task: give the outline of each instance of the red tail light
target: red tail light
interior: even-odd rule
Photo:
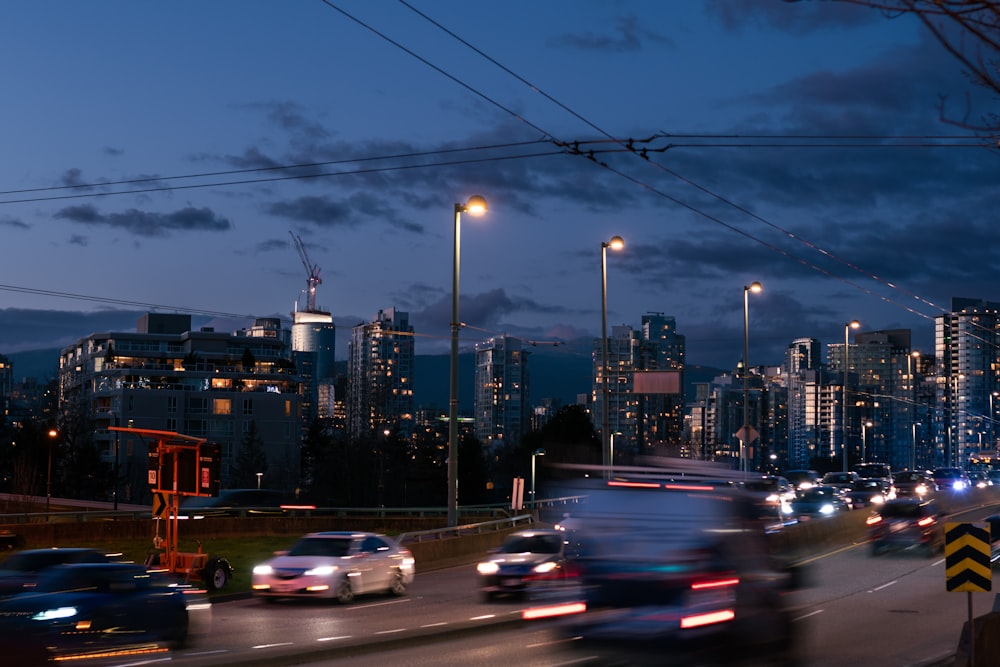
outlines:
[[[686,629],[707,625],[729,621],[735,619],[735,612],[731,609],[727,609],[718,611],[681,618],[680,627]]]
[[[723,579],[702,581],[691,583],[691,590],[702,590],[716,588],[721,588],[738,585],[740,580],[736,577],[731,577]]]
[[[878,524],[882,521],[882,517],[879,515],[872,515],[866,519],[866,525],[871,526]]]
[[[935,523],[934,517],[924,517],[917,522],[919,526],[924,527]]]

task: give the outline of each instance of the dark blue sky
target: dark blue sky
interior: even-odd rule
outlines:
[[[779,363],[786,344],[801,335],[842,342],[844,322],[859,318],[863,330],[912,328],[916,347],[930,351],[934,315],[948,308],[952,295],[1000,300],[995,232],[997,153],[944,117],[978,120],[995,101],[969,84],[958,65],[917,22],[835,2],[604,0],[265,1],[75,2],[0,3],[4,104],[0,106],[0,232],[5,252],[0,271],[0,353],[64,345],[93,331],[131,329],[138,314],[151,307],[191,310],[199,323],[232,330],[249,324],[242,316],[289,316],[306,285],[306,273],[289,232],[299,235],[321,273],[317,304],[331,311],[343,332],[386,307],[408,310],[418,333],[417,354],[446,352],[450,319],[453,207],[475,193],[486,197],[492,210],[482,219],[463,217],[461,309],[466,344],[502,332],[541,342],[598,337],[600,330],[600,242],[618,234],[628,245],[608,260],[608,322],[638,327],[644,312],[672,314],[688,340],[688,362],[731,368],[742,355],[743,286],[758,279],[766,290],[750,298],[751,363]]]

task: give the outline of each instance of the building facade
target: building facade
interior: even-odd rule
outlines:
[[[388,428],[405,438],[411,438],[414,428],[413,372],[414,368],[414,328],[409,324],[408,313],[394,308],[379,310],[374,320],[354,327],[349,347],[348,371],[350,382],[347,415],[349,438],[373,437]]]
[[[475,430],[476,436],[484,448],[491,449],[505,445],[514,446],[519,444],[522,436],[530,430],[532,413],[529,397],[529,353],[523,349],[520,340],[503,335],[475,344],[474,408]]]
[[[139,318],[135,332],[108,332],[92,334],[61,350],[58,369],[59,402],[64,411],[72,411],[90,421],[102,459],[119,467],[125,501],[141,503],[150,499],[147,481],[147,443],[127,434],[108,430],[111,425],[177,432],[219,443],[222,451],[221,479],[223,487],[228,486],[238,449],[253,425],[264,444],[268,468],[264,481],[269,487],[293,490],[300,479],[300,383],[292,362],[287,333],[280,330],[280,321],[270,318],[257,319],[253,329],[228,334],[207,328],[191,332],[191,315],[149,313]]]

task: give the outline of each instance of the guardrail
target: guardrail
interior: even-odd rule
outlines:
[[[496,520],[444,528],[416,531],[403,532],[397,536],[397,540],[401,543],[421,542],[489,533],[512,529],[531,524],[536,520],[533,515],[527,514]]]

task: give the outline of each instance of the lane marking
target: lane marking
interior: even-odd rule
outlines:
[[[419,626],[421,628],[429,628],[433,627],[444,626],[448,624],[447,622],[439,622],[435,623],[427,624]]]
[[[497,616],[494,614],[489,614],[487,615],[475,616],[470,618],[470,620],[484,620],[494,618]]]
[[[285,646],[291,646],[295,644],[292,642],[285,642],[283,643],[279,643],[267,644],[251,646],[252,649],[261,649],[278,647]]]
[[[894,580],[887,583],[881,585],[870,590],[869,592],[876,592],[896,584],[898,580]]]
[[[396,629],[386,630],[380,631],[373,633],[376,635],[380,635],[397,633],[406,631],[406,628],[398,628]]]
[[[812,616],[819,615],[817,614],[823,613],[824,610],[820,609],[809,613],[802,616],[796,617],[791,620],[798,621],[806,619]]]
[[[352,637],[348,635],[343,636],[323,637],[317,638],[316,642],[317,641],[321,642],[338,640],[341,639],[348,639]]]

